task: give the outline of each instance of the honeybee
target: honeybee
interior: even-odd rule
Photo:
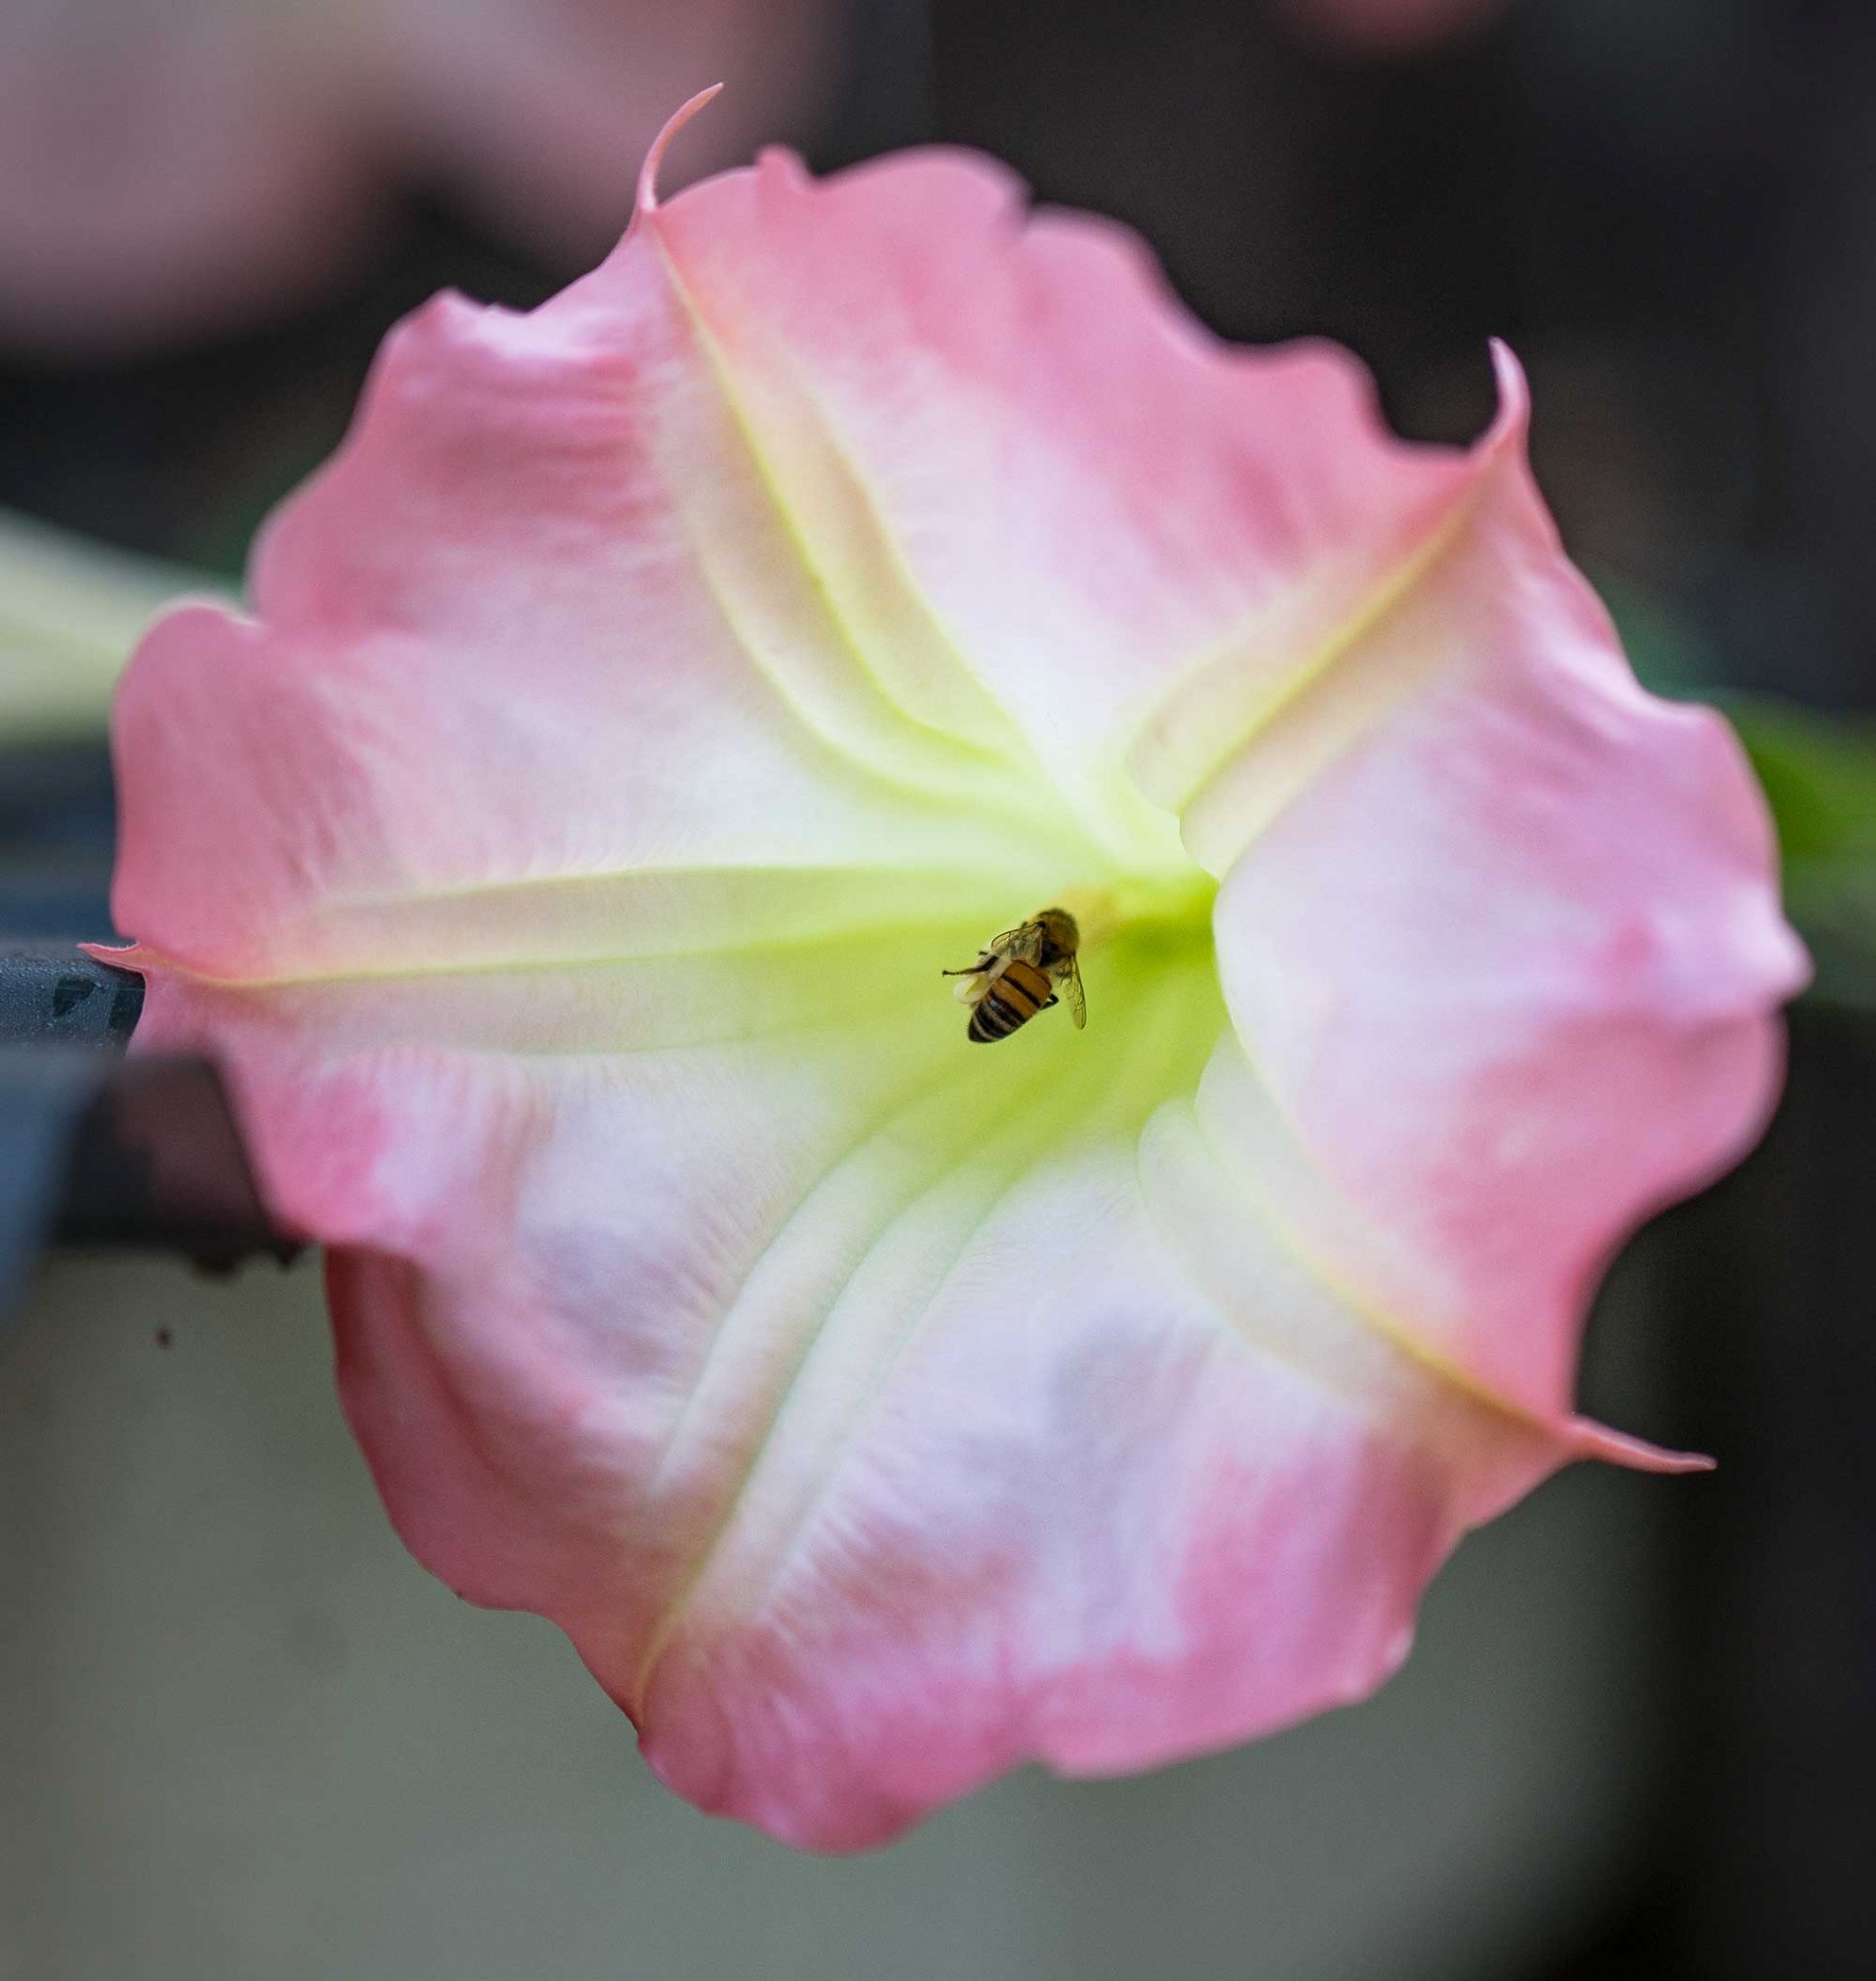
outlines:
[[[1059,907],[1046,907],[1032,919],[993,937],[970,967],[941,974],[962,979],[954,993],[973,1008],[967,1035],[972,1042],[993,1042],[1011,1035],[1036,1014],[1063,999],[1077,1030],[1086,1026],[1086,1001],[1078,965],[1079,927],[1073,915]]]

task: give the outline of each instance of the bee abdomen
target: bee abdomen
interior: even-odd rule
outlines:
[[[1047,1000],[1052,990],[1045,972],[1025,962],[1012,961],[991,983],[974,1008],[967,1035],[972,1042],[992,1042],[1008,1036],[1034,1016]]]

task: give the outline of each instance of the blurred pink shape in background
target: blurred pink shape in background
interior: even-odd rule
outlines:
[[[1418,54],[1503,12],[1505,0],[1280,0],[1284,12],[1314,39],[1352,52],[1379,56]]]
[[[721,111],[685,143],[679,177],[744,158],[761,138],[806,138],[837,86],[841,0],[172,0],[156,9],[132,0],[0,0],[0,345],[93,357],[254,323],[317,290],[360,245],[398,176],[439,184],[525,248],[569,265],[603,253],[628,214],[638,162],[672,103],[713,80],[727,83]]]

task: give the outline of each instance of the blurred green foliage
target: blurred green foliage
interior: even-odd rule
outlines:
[[[1787,911],[1812,949],[1818,972],[1811,995],[1824,1001],[1876,1012],[1876,720],[1819,712],[1772,698],[1727,696],[1720,702],[1739,732],[1772,807],[1782,847]]]
[[[183,594],[214,594],[225,590],[220,581],[191,569],[130,555],[0,508],[0,745],[79,743],[104,736],[115,681],[141,630],[162,605]]]

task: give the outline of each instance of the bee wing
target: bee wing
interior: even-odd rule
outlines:
[[[973,965],[962,971],[947,971],[942,974],[959,980],[954,986],[954,996],[961,1002],[973,1007],[985,998],[992,982],[1010,959],[1034,961],[1040,956],[1041,930],[1038,923],[1030,921],[1001,932],[983,948]]]
[[[1012,957],[1033,962],[1040,949],[1041,932],[1038,923],[1031,921],[1017,925],[994,936],[985,950],[986,957]]]
[[[1085,993],[1077,959],[1071,956],[1061,968],[1056,982],[1068,1007],[1075,1029],[1085,1029],[1087,1018]]]

